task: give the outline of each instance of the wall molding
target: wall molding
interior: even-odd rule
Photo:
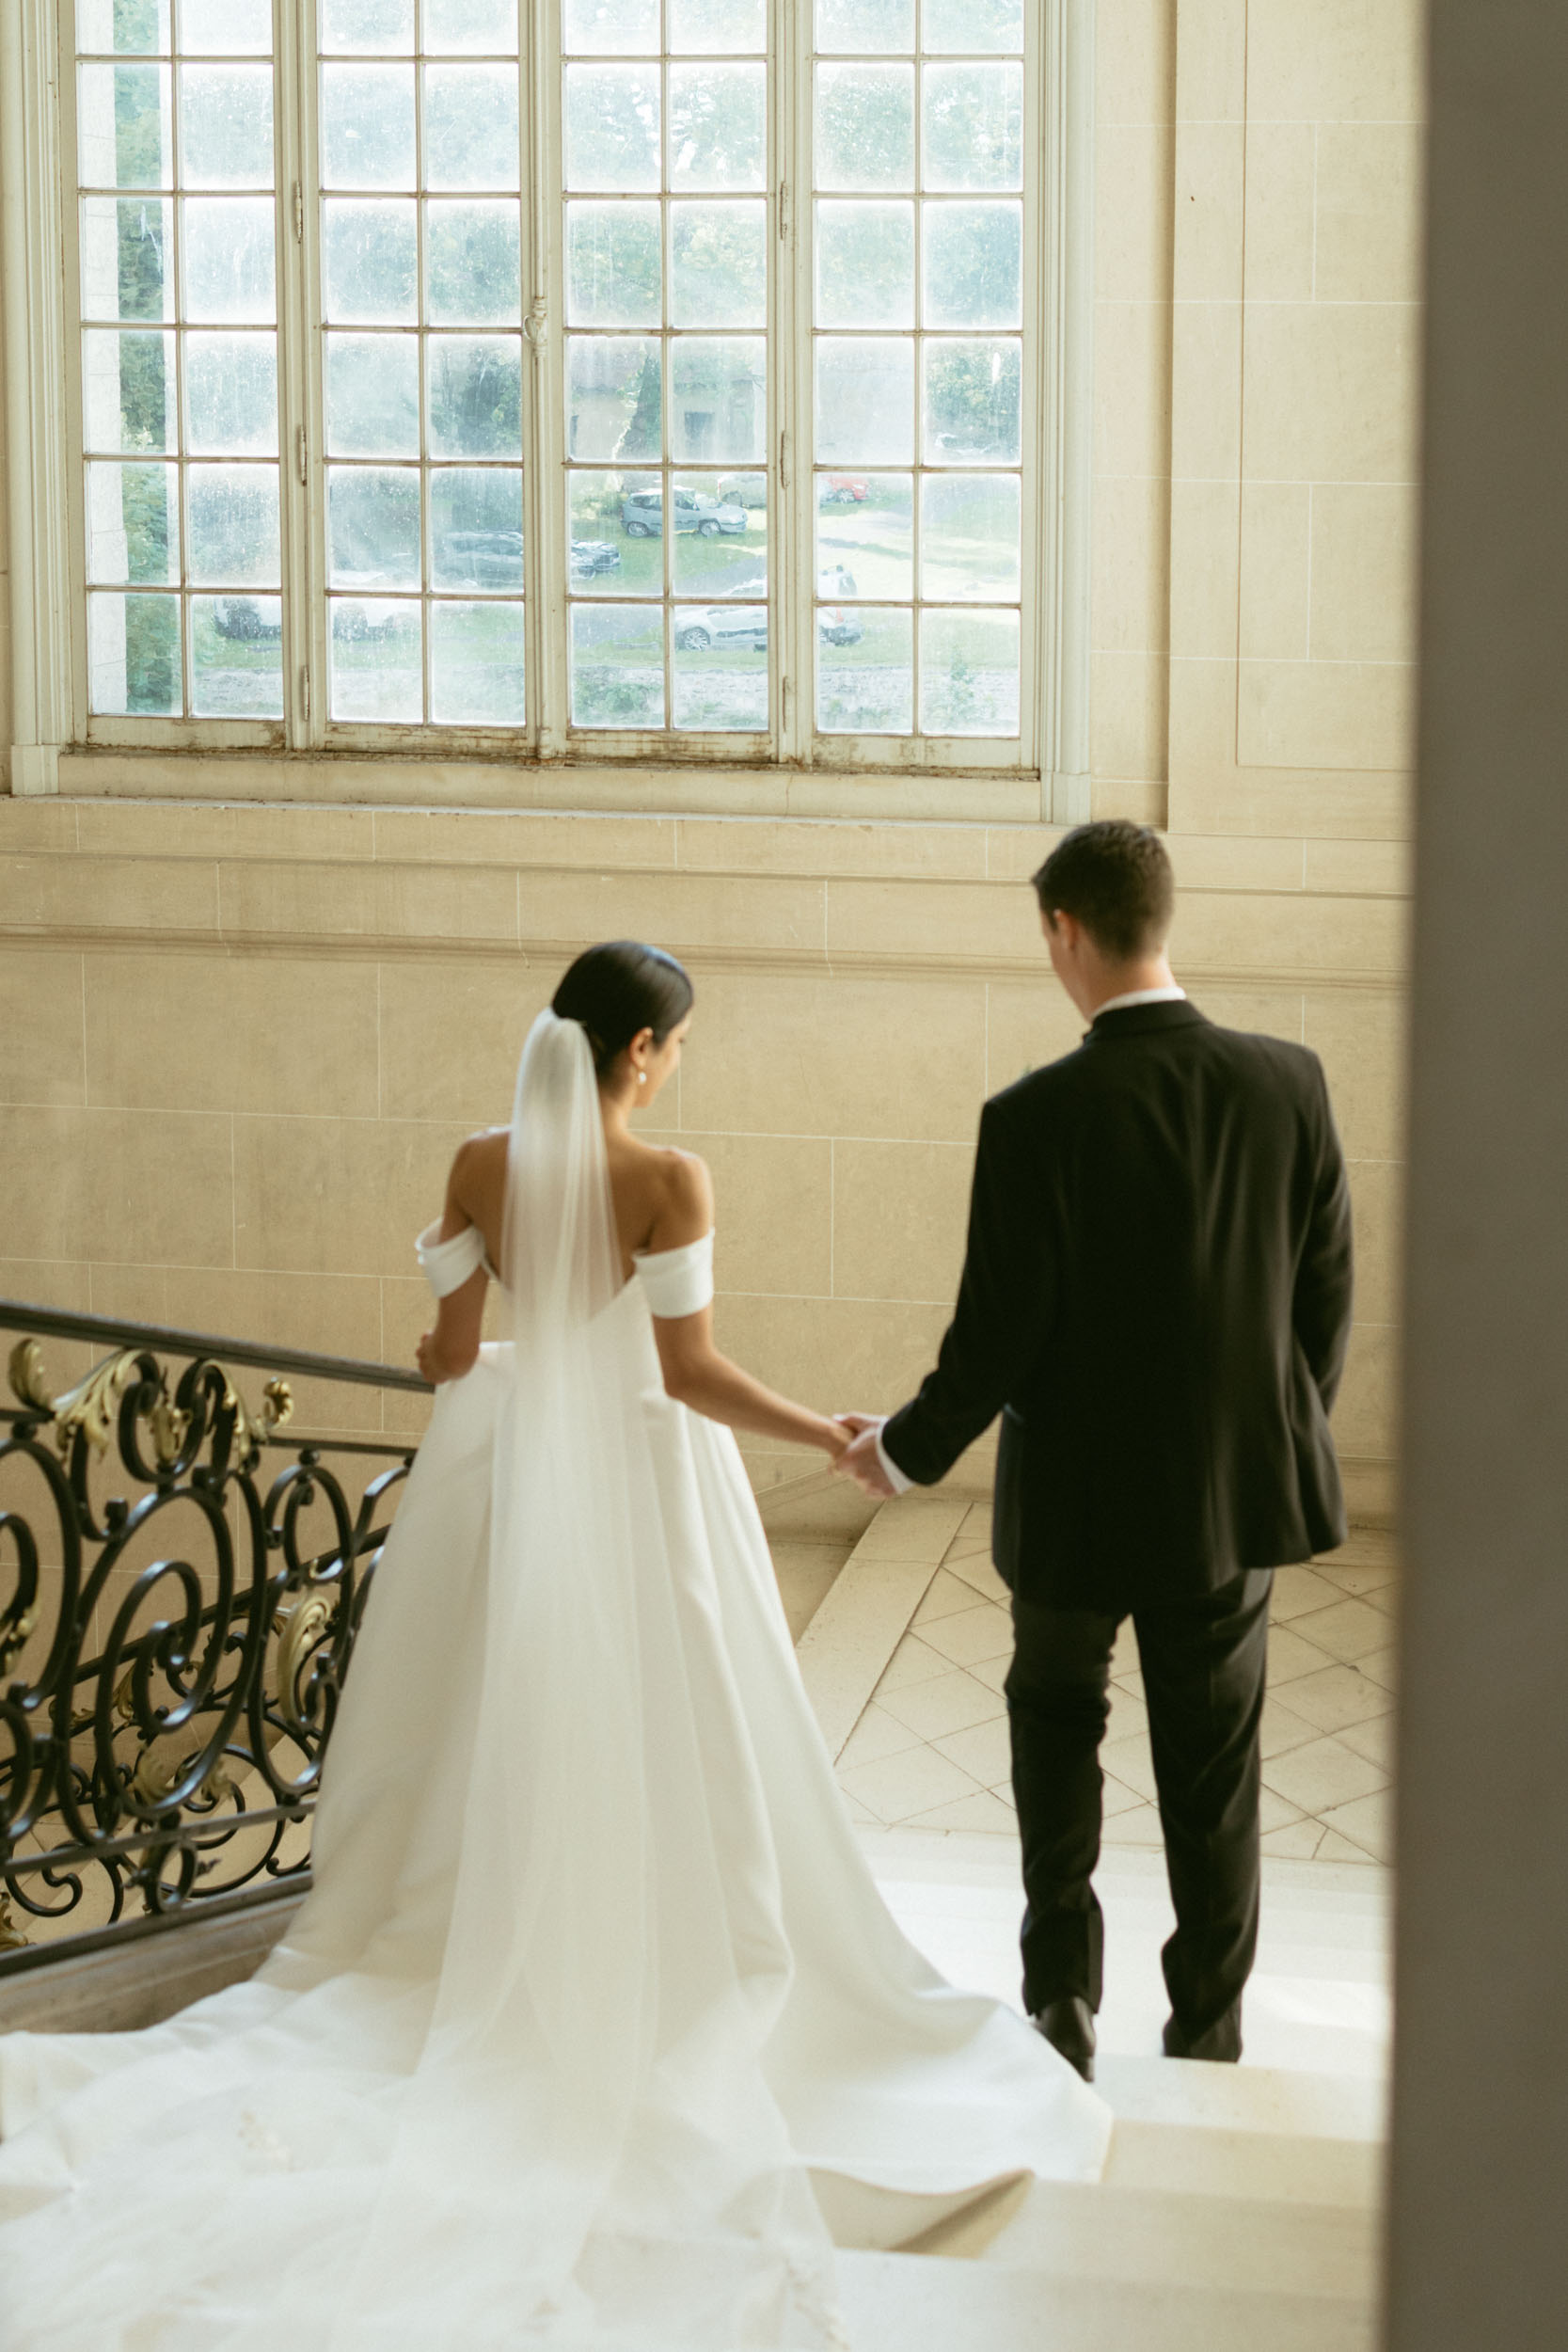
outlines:
[[[64,305],[64,250],[58,85],[59,31],[57,0],[0,0],[0,274],[3,278],[9,546],[13,741],[10,747],[10,791],[19,797],[56,793],[60,752],[71,737],[71,608]]]

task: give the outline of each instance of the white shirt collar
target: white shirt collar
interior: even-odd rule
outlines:
[[[1097,1020],[1105,1013],[1155,1004],[1185,1001],[1186,990],[1173,984],[1166,986],[1121,993],[1101,1004],[1096,1009],[1093,1019]]]

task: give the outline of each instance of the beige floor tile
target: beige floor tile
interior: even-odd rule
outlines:
[[[1157,1810],[1152,1804],[1140,1804],[1103,1820],[1101,1833],[1102,1844],[1160,1848],[1163,1844],[1163,1833]]]
[[[1325,1738],[1270,1759],[1263,1767],[1264,1785],[1302,1811],[1323,1816],[1335,1807],[1367,1797],[1386,1786],[1386,1773],[1334,1738]]]
[[[1132,1669],[1127,1671],[1116,1670],[1113,1675],[1113,1686],[1142,1700],[1146,1698],[1145,1678],[1140,1669]]]
[[[938,1739],[931,1744],[976,1780],[990,1788],[1009,1778],[1011,1771],[1011,1744],[1006,1718],[1001,1717]]]
[[[1102,1818],[1108,1820],[1117,1815],[1144,1804],[1146,1801],[1140,1793],[1105,1772],[1102,1776]]]
[[[919,1735],[911,1731],[873,1701],[866,1708],[836,1759],[840,1772],[880,1761],[886,1756],[901,1753],[919,1742]]]
[[[1330,1656],[1349,1664],[1387,1645],[1390,1628],[1386,1614],[1360,1598],[1345,1597],[1329,1607],[1312,1612],[1294,1621],[1293,1630]]]
[[[1010,1785],[1006,1782],[1000,1782],[993,1787],[991,1793],[1007,1805],[1016,1817],[1016,1802]]]
[[[1286,1623],[1308,1611],[1331,1606],[1343,1597],[1341,1589],[1309,1566],[1291,1566],[1276,1571],[1274,1581],[1271,1612],[1274,1622]]]
[[[1112,1742],[1137,1737],[1147,1738],[1148,1725],[1148,1709],[1144,1700],[1113,1682],[1109,1692],[1110,1713],[1105,1737]]]
[[[1343,1727],[1338,1735],[1342,1743],[1378,1767],[1386,1774],[1391,1774],[1394,1769],[1397,1717],[1391,1712],[1361,1723]]]
[[[941,1618],[972,1609],[976,1605],[974,1587],[945,1568],[939,1568],[918,1608],[912,1621],[917,1628]]]
[[[1291,1713],[1305,1718],[1322,1733],[1337,1733],[1350,1724],[1370,1720],[1391,1711],[1393,1694],[1356,1667],[1334,1665],[1287,1683],[1284,1703]]]
[[[1105,1742],[1101,1749],[1101,1769],[1139,1793],[1145,1800],[1152,1801],[1157,1793],[1150,1751],[1147,1738],[1135,1736],[1125,1740]]]
[[[993,1604],[984,1603],[976,1607],[926,1622],[922,1637],[927,1645],[957,1664],[967,1665],[993,1658],[1012,1655],[1013,1632],[1010,1619]]]
[[[930,1679],[950,1670],[947,1662],[914,1634],[906,1634],[895,1648],[877,1686],[877,1695]]]
[[[943,1563],[944,1568],[971,1585],[975,1592],[1005,1610],[1010,1610],[1010,1596],[1007,1587],[991,1564],[988,1549],[980,1549],[970,1554],[948,1553]]]
[[[1114,1678],[1120,1678],[1141,1670],[1141,1662],[1132,1621],[1130,1617],[1123,1620],[1117,1629],[1112,1654],[1111,1670]]]
[[[1001,1692],[1012,1661],[1009,1653],[989,1660],[977,1661],[969,1670],[991,1690]]]
[[[1393,1861],[1393,1810],[1390,1791],[1386,1789],[1368,1794],[1322,1813],[1325,1828],[1342,1835],[1384,1863]]]
[[[921,1814],[907,1817],[903,1826],[937,1830],[965,1831],[1016,1836],[1016,1818],[1011,1809],[989,1790],[978,1790],[973,1796],[958,1799]]]
[[[849,1547],[843,1543],[822,1545],[773,1539],[768,1546],[791,1636],[797,1642],[827,1596],[846,1560]]]
[[[1324,1828],[1314,1858],[1319,1861],[1351,1862],[1370,1867],[1374,1866],[1377,1858],[1368,1851],[1334,1830]]]
[[[1337,1586],[1339,1591],[1351,1597],[1364,1597],[1398,1583],[1398,1571],[1393,1565],[1348,1562],[1336,1556],[1313,1562],[1314,1572]]]
[[[1271,1628],[1268,1642],[1268,1679],[1271,1685],[1284,1684],[1320,1670],[1330,1661],[1329,1653],[1303,1637],[1296,1629],[1275,1626]]]
[[[1319,1737],[1321,1728],[1270,1692],[1264,1703],[1261,1728],[1261,1754],[1265,1759],[1304,1744]]]
[[[840,1773],[841,1785],[886,1823],[899,1822],[960,1798],[980,1793],[972,1778],[932,1748],[923,1743],[906,1752]]]
[[[1397,1647],[1391,1646],[1361,1658],[1355,1662],[1363,1674],[1391,1692],[1397,1688],[1399,1661]]]
[[[879,1702],[892,1715],[926,1740],[935,1740],[1004,1714],[1004,1704],[996,1693],[960,1669],[893,1692],[879,1692]]]
[[[1265,1785],[1259,1791],[1259,1823],[1261,1832],[1267,1834],[1298,1821],[1302,1817],[1303,1809],[1279,1795]]]
[[[1305,1818],[1263,1834],[1260,1841],[1262,1853],[1286,1858],[1306,1860],[1312,1859],[1318,1851],[1324,1834],[1319,1822]]]
[[[839,1794],[851,1821],[858,1826],[883,1827],[880,1818],[841,1785]]]

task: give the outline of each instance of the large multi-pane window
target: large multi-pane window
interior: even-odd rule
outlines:
[[[269,0],[76,0],[85,702],[90,721],[182,721],[190,739],[350,745],[414,732],[482,749],[848,764],[1027,765],[1036,755],[1038,262],[1046,177],[1039,156],[1042,9],[994,0],[310,0],[292,9]]]

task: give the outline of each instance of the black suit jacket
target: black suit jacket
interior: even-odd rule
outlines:
[[[1351,1316],[1351,1215],[1343,1163],[1320,1062],[1307,1048],[1216,1027],[1184,1000],[1111,1011],[1097,1019],[1079,1049],[990,1100],[982,1112],[964,1275],[936,1369],[882,1432],[888,1454],[917,1484],[934,1483],[1002,1410],[993,1530],[995,1565],[1022,1598],[1048,1605],[1121,1609],[1211,1589],[1245,1569],[1297,1562],[1345,1539],[1343,1501],[1327,1418],[1342,1369]]]

